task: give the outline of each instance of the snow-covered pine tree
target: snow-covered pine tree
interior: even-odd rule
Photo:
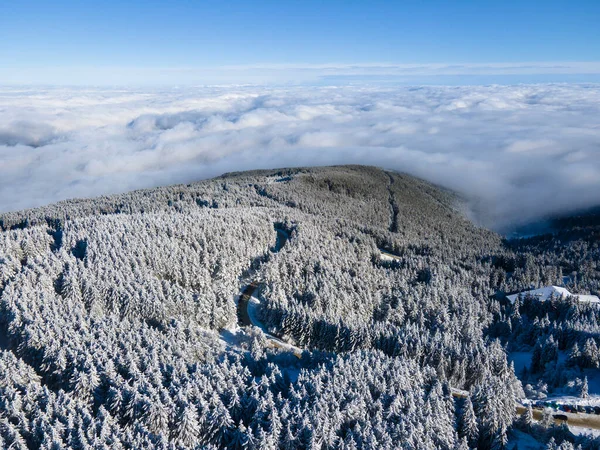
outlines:
[[[589,390],[588,379],[586,375],[583,380],[579,394],[579,397],[583,399],[587,399],[589,395]]]
[[[476,445],[479,437],[479,431],[477,423],[477,419],[474,412],[472,401],[470,396],[467,396],[463,404],[460,414],[458,424],[458,433],[461,438],[465,438],[470,447]]]

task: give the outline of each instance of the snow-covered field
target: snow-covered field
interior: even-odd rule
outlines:
[[[557,389],[556,391],[549,393],[547,397],[538,401],[553,402],[560,405],[585,406],[600,406],[600,370],[596,369],[585,369],[581,375],[582,380],[584,376],[588,378],[588,388],[589,396],[586,400],[570,394],[564,394],[563,389]],[[519,376],[523,371],[524,368],[529,368],[531,364],[532,351],[525,352],[510,352],[508,355],[509,361],[514,364],[515,373]],[[558,360],[559,365],[565,363],[568,356],[566,351],[559,351]],[[525,400],[524,404],[537,401],[539,400]]]

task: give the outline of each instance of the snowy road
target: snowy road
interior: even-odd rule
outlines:
[[[238,325],[242,327],[249,326],[253,325],[250,319],[248,312],[248,307],[249,301],[254,292],[258,286],[254,283],[252,283],[243,289],[241,294],[238,300],[237,309]]]
[[[563,415],[567,416],[567,425],[576,427],[596,430],[600,430],[600,416],[582,413],[574,414],[553,410],[552,415]],[[465,398],[470,394],[466,391],[460,390],[452,388],[452,396],[456,398]],[[543,417],[544,410],[532,409],[534,420],[541,421]],[[526,412],[527,408],[520,404],[516,404],[516,412],[520,415]],[[558,419],[553,419],[558,426],[564,422]]]
[[[262,330],[266,338],[273,347],[280,348],[291,352],[300,359],[303,350],[286,342],[282,339],[268,332],[265,326],[260,321],[257,316],[257,309],[260,304],[260,300],[254,294],[259,286],[254,282],[244,288],[238,300],[237,308],[238,324],[241,327],[254,326]]]
[[[242,290],[237,302],[237,310],[238,326],[243,327],[254,326],[262,330],[267,340],[271,346],[289,351],[301,359],[302,349],[288,343],[282,339],[268,332],[265,326],[259,320],[257,314],[257,309],[261,302],[255,294],[258,288],[258,283],[253,281]],[[289,237],[288,233],[283,230],[276,228],[277,236],[276,244],[270,251],[276,253],[282,249],[288,241]]]
[[[600,416],[581,413],[575,414],[567,413],[560,411],[553,411],[553,414],[565,415],[568,419],[566,425],[600,430]],[[533,409],[533,418],[539,421],[543,418],[543,410]],[[526,410],[525,406],[517,405],[517,414],[523,414]],[[562,421],[555,419],[555,423],[560,424],[562,423]]]

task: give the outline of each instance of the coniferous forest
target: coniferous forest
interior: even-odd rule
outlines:
[[[23,449],[458,449],[509,449],[516,432],[528,434],[545,449],[600,449],[600,438],[575,434],[550,419],[533,423],[530,409],[521,415],[516,407],[524,398],[539,399],[565,389],[587,396],[587,375],[600,367],[600,307],[570,297],[541,302],[529,296],[510,303],[505,295],[550,285],[565,286],[575,294],[600,294],[600,216],[594,213],[558,221],[552,234],[509,240],[466,219],[467,202],[456,194],[407,175],[360,165],[231,173],[212,180],[84,200],[63,201],[43,208],[0,214],[0,448]],[[517,372],[509,357],[512,352],[532,353],[526,368]],[[256,326],[246,326],[241,318],[247,314]]]

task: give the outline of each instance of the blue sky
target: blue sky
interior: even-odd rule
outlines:
[[[0,82],[83,83],[154,81],[158,83],[226,80],[239,82],[313,80],[328,76],[366,78],[370,76],[412,79],[431,76],[481,76],[478,71],[453,73],[452,67],[466,63],[484,65],[492,63],[519,63],[520,70],[500,74],[527,81],[545,78],[584,81],[598,79],[598,66],[579,66],[560,69],[536,66],[542,62],[600,62],[600,2],[596,0],[442,1],[205,1],[47,1],[20,0],[0,2]],[[386,70],[371,68],[380,63],[403,66],[402,75]],[[434,63],[446,65],[428,74],[424,66]],[[334,73],[322,73],[324,64],[337,65]],[[420,70],[405,73],[407,64],[420,65]],[[364,69],[347,72],[348,64],[369,67]],[[486,69],[484,75],[490,78],[496,70]],[[223,66],[235,66],[235,76],[230,75],[231,70]],[[280,73],[272,77],[274,66]]]

